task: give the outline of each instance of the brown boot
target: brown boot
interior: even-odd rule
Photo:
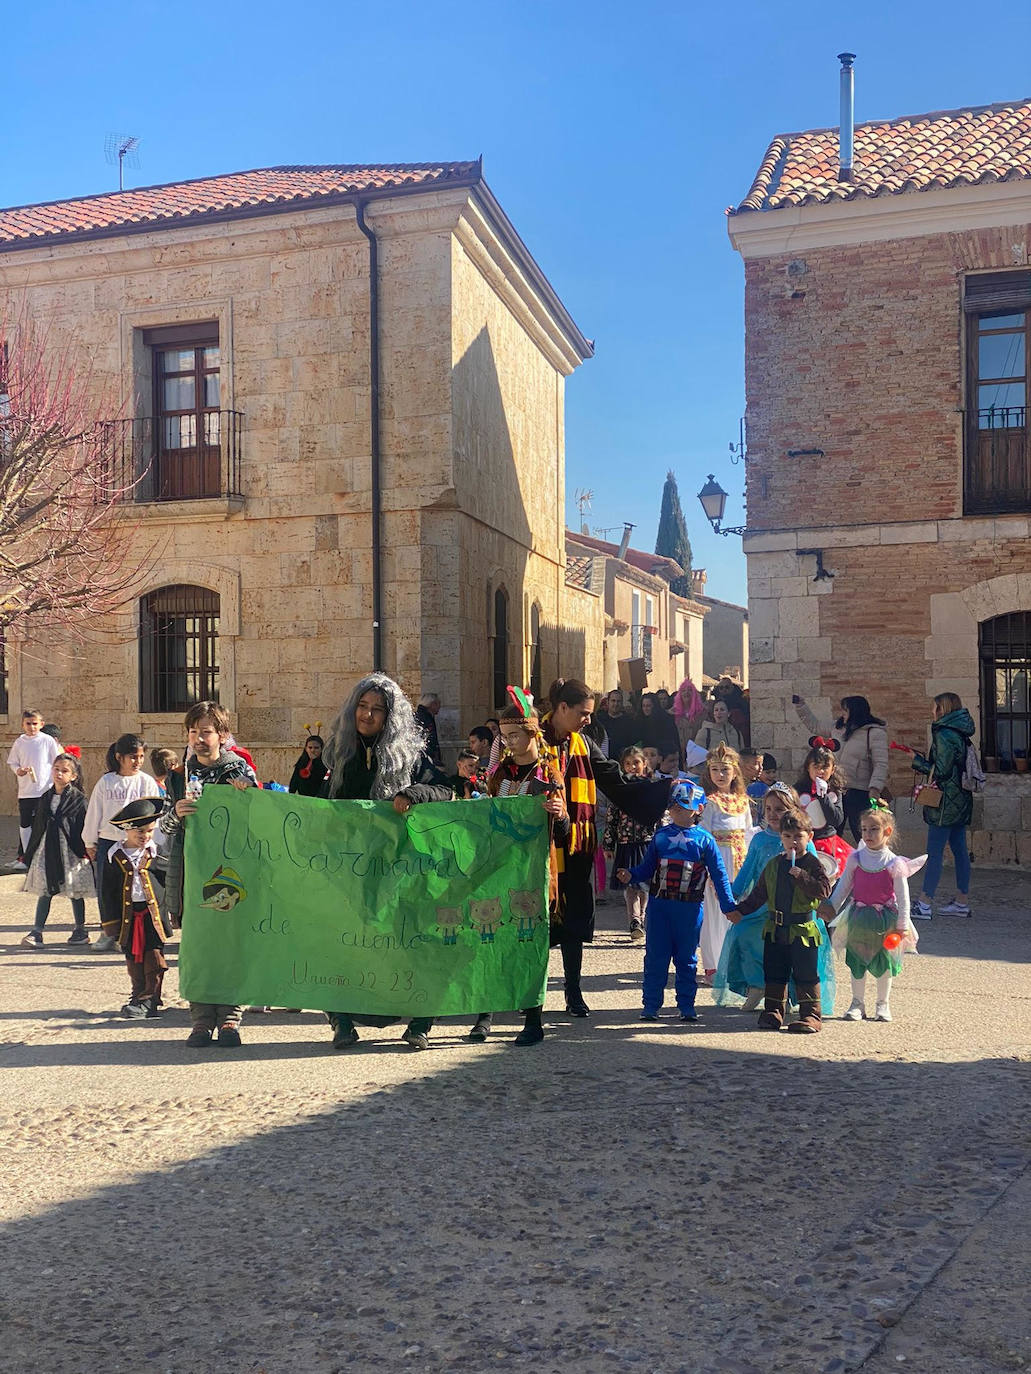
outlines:
[[[759,1015],[757,1025],[759,1029],[777,1031],[781,1029],[784,1023],[787,995],[787,987],[783,984],[775,984],[767,982],[765,988],[764,1008]]]
[[[788,1028],[790,1032],[805,1034],[820,1032],[822,1021],[820,1002],[820,983],[796,984],[799,1006],[798,1018]]]

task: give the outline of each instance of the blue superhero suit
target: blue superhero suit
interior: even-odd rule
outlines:
[[[756,912],[744,917],[729,930],[713,982],[714,998],[718,1006],[741,1007],[750,988],[764,988],[763,949],[763,928],[769,913],[765,904]],[[733,883],[734,897],[740,899],[748,895],[770,860],[783,850],[779,833],[772,834],[764,829],[753,837],[744,861]],[[822,921],[817,921],[825,940],[819,950],[819,970],[822,1014],[829,1017],[833,1012],[836,987],[833,954],[830,938]],[[796,1000],[793,981],[789,988],[789,997],[793,1005]],[[812,854],[817,853],[810,842],[805,852]]]
[[[661,827],[652,838],[642,862],[630,870],[632,883],[649,882],[642,995],[644,1016],[655,1016],[662,1005],[671,961],[675,965],[675,998],[682,1017],[695,1020],[696,979],[698,948],[703,916],[702,899],[706,883],[711,878],[722,911],[733,911],[735,902],[722,856],[712,834],[698,826],[685,827],[669,824]]]

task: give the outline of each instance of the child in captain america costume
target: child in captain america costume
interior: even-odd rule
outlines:
[[[616,875],[620,882],[649,883],[650,894],[646,914],[646,938],[642,988],[642,1021],[658,1021],[671,960],[675,968],[675,993],[681,1021],[697,1022],[696,1001],[698,948],[703,919],[702,898],[710,877],[722,912],[729,913],[735,905],[726,869],[715,839],[696,823],[707,798],[702,788],[686,780],[673,785],[669,800],[670,823],[658,828],[640,864],[630,869],[619,869]]]

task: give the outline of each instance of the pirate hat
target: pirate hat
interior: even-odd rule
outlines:
[[[112,817],[110,823],[118,828],[127,830],[131,827],[158,821],[164,808],[161,799],[149,797],[136,800],[128,804]]]

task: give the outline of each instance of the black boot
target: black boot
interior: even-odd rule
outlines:
[[[518,1046],[525,1046],[540,1043],[544,1037],[542,1022],[542,1006],[527,1009],[524,1013],[524,1028],[515,1036],[514,1044]]]
[[[578,1017],[586,1017],[591,1013],[583,998],[580,983],[583,953],[583,944],[580,940],[561,943],[566,1010],[568,1014]]]
[[[482,1043],[486,1041],[491,1030],[492,1020],[492,1014],[488,1012],[479,1014],[467,1037],[470,1041]]]

